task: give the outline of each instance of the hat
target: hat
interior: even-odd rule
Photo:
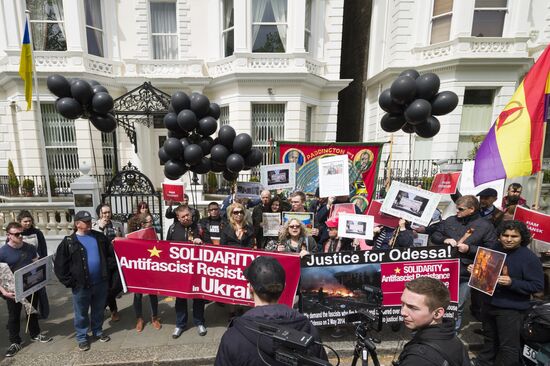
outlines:
[[[327,227],[328,228],[338,228],[339,219],[338,216],[335,215],[326,221],[325,224]]]
[[[87,211],[81,210],[83,211],[79,211],[75,214],[74,221],[79,221],[89,222],[93,219],[92,218],[91,214]]]
[[[284,289],[285,285],[285,271],[281,265],[275,258],[268,256],[259,256],[253,260],[249,266],[244,271],[244,275],[256,293],[271,294],[280,295]]]
[[[477,194],[477,196],[484,197],[494,197],[498,196],[498,194],[496,190],[492,188],[486,188]]]

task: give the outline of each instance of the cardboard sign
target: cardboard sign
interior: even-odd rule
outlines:
[[[452,172],[448,173],[439,173],[435,175],[430,191],[435,193],[446,194],[452,194],[456,193],[457,188],[460,176],[461,176],[461,172]]]
[[[525,208],[517,205],[514,215],[514,219],[525,223],[527,227],[530,231],[534,239],[550,243],[550,215],[545,214]]]
[[[172,201],[179,202],[183,201],[184,195],[184,185],[182,184],[166,183],[162,183],[163,197],[164,201]]]
[[[409,185],[397,181],[393,181],[381,207],[381,212],[405,219],[413,223],[424,226],[428,226],[438,205],[441,195]]]
[[[385,226],[391,228],[396,228],[399,224],[400,218],[389,215],[382,213],[380,210],[382,206],[382,201],[372,201],[368,208],[367,215],[374,217],[374,224],[378,226],[379,225]]]

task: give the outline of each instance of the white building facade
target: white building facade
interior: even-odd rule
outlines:
[[[394,134],[393,159],[471,159],[475,142],[484,136],[519,84],[525,74],[539,55],[550,42],[550,2],[543,0],[427,0],[420,1],[406,0],[373,0],[373,8],[369,51],[367,93],[363,134],[364,141],[389,141],[390,136],[379,127],[380,120],[385,113],[378,105],[378,95],[389,86],[402,70],[413,68],[421,73],[434,72],[441,78],[441,90],[451,90],[459,96],[458,107],[448,115],[438,117],[441,123],[441,130],[433,139],[424,139],[399,132]]]
[[[164,177],[157,153],[167,133],[162,124],[135,124],[137,154],[123,127],[116,128],[116,139],[91,128],[87,120],[68,121],[54,112],[54,97],[45,87],[47,75],[57,73],[70,77],[93,79],[107,87],[114,99],[147,82],[170,95],[177,90],[203,93],[222,107],[221,122],[231,124],[237,131],[250,133],[256,145],[267,149],[270,140],[335,141],[338,94],[350,81],[339,79],[343,0],[73,0],[5,0],[0,10],[0,135],[0,176],[7,174],[8,159],[12,161],[17,175],[45,175],[45,153],[50,175],[78,175],[79,162],[86,161],[92,164],[92,174],[110,174],[113,168],[113,149],[118,148],[118,162],[121,167],[130,160],[159,187]],[[36,93],[31,111],[26,111],[23,82],[18,74],[20,53],[26,8],[30,10],[35,62],[38,78],[39,114]]]

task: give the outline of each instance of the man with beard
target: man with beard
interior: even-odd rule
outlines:
[[[205,232],[210,238],[213,244],[217,245],[220,244],[221,233],[223,226],[227,224],[225,220],[221,216],[220,207],[217,202],[210,202],[208,206],[208,217],[201,219],[199,222],[200,227],[204,228]]]
[[[518,183],[513,183],[508,186],[507,195],[503,198],[502,205],[502,210],[505,211],[510,206],[515,205],[519,205],[527,208],[527,202],[525,198],[521,197],[522,189],[522,185]]]

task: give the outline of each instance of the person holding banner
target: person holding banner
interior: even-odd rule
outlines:
[[[177,208],[181,207],[181,206],[189,208],[194,223],[198,223],[199,219],[200,219],[200,215],[199,211],[189,206],[189,196],[185,193],[184,192],[183,199],[183,200],[179,206],[174,209],[172,207],[175,202],[173,201],[168,201],[168,208],[166,209],[165,216],[168,219],[173,219],[174,224],[175,223],[177,222],[177,214],[176,212]]]
[[[286,305],[277,303],[285,287],[286,274],[282,266],[275,258],[267,256],[259,256],[253,260],[245,270],[244,275],[249,283],[249,290],[254,300],[255,307],[249,310],[242,316],[233,320],[221,340],[215,360],[215,366],[238,366],[266,364],[271,365],[277,365],[281,363],[275,361],[275,350],[274,343],[267,336],[263,337],[258,334],[259,328],[258,322],[266,323],[275,327],[282,326],[291,328],[310,335],[314,338],[315,344],[307,349],[306,354],[324,360],[329,360],[322,345],[320,345],[321,339],[318,331],[307,317]]]
[[[191,242],[195,244],[211,243],[210,239],[203,228],[198,224],[193,221],[191,209],[187,206],[182,205],[177,207],[175,211],[177,222],[171,225],[168,231],[167,240],[187,242]],[[176,326],[172,335],[173,340],[179,338],[187,326],[188,313],[187,306],[187,298],[176,298],[175,304],[176,316]],[[201,299],[193,299],[193,322],[197,328],[197,331],[200,336],[204,336],[208,333],[205,324],[204,312],[206,301]]]
[[[229,224],[224,227],[221,234],[221,244],[248,248],[256,248],[256,241],[253,227],[247,224],[245,218],[246,210],[243,204],[235,202],[229,206],[227,210]]]
[[[30,264],[39,258],[36,249],[33,245],[24,242],[22,235],[23,229],[22,225],[17,222],[11,222],[6,226],[6,231],[8,239],[7,243],[0,248],[0,263],[6,263],[12,272],[14,272]],[[10,345],[5,354],[6,357],[13,357],[22,347],[22,340],[20,336],[20,316],[23,303],[15,302],[15,293],[9,291],[0,283],[0,291],[2,296],[6,301],[8,312],[8,327]],[[32,313],[28,315],[28,326],[31,340],[43,343],[51,342],[52,338],[42,334],[39,326],[37,313]],[[30,296],[26,299],[32,303],[33,307],[37,308],[38,297]]]
[[[355,250],[359,246],[357,241],[356,243],[354,239],[348,238],[338,238],[338,231],[339,217],[333,217],[325,222],[328,230],[328,238],[321,246],[324,253],[328,253],[344,251],[350,251]]]

